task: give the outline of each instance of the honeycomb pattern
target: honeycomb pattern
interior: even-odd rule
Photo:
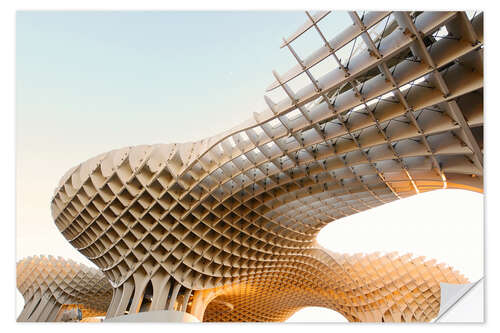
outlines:
[[[152,310],[179,309],[201,314],[206,295],[199,292],[288,271],[310,280],[318,288],[330,288],[311,268],[324,264],[317,254],[320,249],[315,243],[316,235],[327,223],[395,200],[435,189],[456,188],[482,191],[483,159],[483,60],[483,16],[481,12],[470,19],[464,12],[387,12],[348,13],[354,23],[332,39],[326,39],[319,22],[328,18],[329,12],[306,13],[308,21],[284,43],[299,64],[283,75],[273,72],[276,80],[268,89],[269,94],[281,89],[286,98],[275,102],[266,94],[268,108],[233,128],[218,135],[195,142],[126,147],[101,154],[71,169],[64,175],[55,191],[51,207],[56,226],[70,243],[99,267],[109,279],[115,291],[107,317]],[[325,44],[305,59],[300,58],[293,46],[295,40],[315,31]],[[292,82],[303,75],[310,82],[295,92],[290,87]],[[335,62],[324,75],[315,76],[316,64]],[[385,27],[380,33],[372,30]]]
[[[17,288],[24,297],[25,305],[17,320],[42,322],[47,321],[59,321],[66,308],[77,306],[82,312],[84,318],[88,316],[104,316],[111,300],[112,288],[104,275],[99,270],[87,267],[70,260],[48,256],[34,256],[23,259],[17,263]]]
[[[218,288],[208,291],[210,297],[206,298],[207,305],[203,317],[203,321],[212,322],[240,321],[263,322],[278,322],[287,320],[292,314],[306,306],[317,306],[329,308],[339,312],[351,322],[416,322],[429,321],[438,315],[440,304],[440,282],[459,283],[469,283],[462,275],[443,264],[436,264],[436,260],[426,260],[422,257],[414,257],[410,254],[399,256],[395,253],[383,255],[377,253],[366,255],[361,254],[351,255],[338,254],[321,250],[317,256],[323,258],[326,265],[318,267],[312,273],[328,283],[326,288],[319,288],[299,274],[280,272],[255,276],[251,279],[225,288]],[[325,271],[320,268],[330,268]]]

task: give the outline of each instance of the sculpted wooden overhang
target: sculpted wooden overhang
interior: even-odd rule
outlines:
[[[328,17],[326,12],[307,14],[307,22],[283,43],[297,60],[298,65],[283,75],[273,72],[275,80],[268,88],[269,93],[280,88],[286,98],[276,101],[265,95],[268,108],[237,126],[218,135],[195,142],[126,147],[101,154],[69,170],[56,188],[51,207],[56,225],[67,240],[101,269],[114,286],[114,295],[108,311],[108,318],[133,312],[169,309],[190,312],[205,320],[284,320],[300,307],[312,305],[326,306],[335,309],[353,321],[430,320],[439,310],[439,282],[466,283],[466,279],[448,268],[408,257],[368,255],[364,256],[328,255],[315,241],[316,235],[327,223],[401,198],[436,189],[455,188],[483,191],[483,13],[470,18],[463,12],[385,12],[349,13],[353,24],[329,40],[319,26]],[[325,44],[303,60],[293,48],[294,41],[315,29]],[[329,60],[337,63],[320,76],[315,76],[315,66]],[[289,84],[300,77],[308,79],[301,89],[293,91]],[[218,300],[211,306],[206,300]]]

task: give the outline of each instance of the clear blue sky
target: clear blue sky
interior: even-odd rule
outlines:
[[[254,105],[261,101],[264,89],[273,79],[271,70],[276,69],[282,72],[295,63],[286,49],[280,50],[281,37],[292,33],[307,18],[303,12],[279,12],[19,12],[17,18],[17,95],[19,139],[24,143],[24,130],[58,131],[57,137],[66,136],[74,143],[103,143],[101,135],[104,131],[108,134],[107,142],[123,145],[121,136],[133,134],[136,144],[143,136],[137,134],[139,127],[150,127],[144,139],[149,142],[189,141],[227,128],[218,124],[221,119],[230,120],[235,124],[247,117],[255,110]],[[191,130],[183,126],[165,126],[170,123],[193,121],[193,117],[210,121],[213,130],[200,132],[195,123]],[[77,124],[88,132],[76,133],[71,123]]]
[[[35,254],[59,255],[88,264],[92,264],[70,246],[55,227],[50,214],[50,200],[59,180],[68,169],[97,154],[128,145],[192,141],[216,134],[233,126],[264,108],[263,96],[265,88],[273,81],[272,70],[283,73],[296,63],[287,50],[279,48],[282,37],[289,36],[307,19],[305,13],[292,11],[262,12],[40,12],[18,12],[16,19],[16,113],[17,230],[16,259]],[[328,226],[320,236],[321,243],[334,251],[347,252],[404,250],[432,257],[457,266],[472,279],[482,275],[482,195],[458,191],[451,197],[440,192],[428,193],[416,198],[385,207],[348,218]],[[330,38],[350,23],[347,13],[339,12],[328,16],[321,26]],[[311,34],[296,46],[301,57],[321,46],[318,35]],[[319,319],[320,310],[312,309],[308,316],[295,316],[295,320]],[[396,241],[390,230],[402,234]],[[353,233],[359,244],[351,243]],[[427,211],[422,211],[421,207],[432,207]],[[22,308],[22,300],[18,301],[18,308]],[[442,223],[436,228],[436,219]],[[335,320],[339,317],[322,317]]]
[[[19,139],[27,138],[22,131],[52,131],[57,128],[57,138],[64,137],[70,138],[72,144],[91,143],[123,145],[122,135],[132,138],[135,143],[149,142],[190,141],[227,129],[226,123],[236,124],[261,108],[264,89],[273,81],[272,68],[282,73],[296,63],[286,49],[279,49],[282,37],[290,35],[306,20],[306,14],[297,11],[255,12],[62,12],[19,12],[17,16],[17,98]],[[343,28],[349,21],[346,13],[338,12],[323,22],[326,30],[334,31]],[[307,50],[314,50],[322,45],[315,31],[312,38],[305,38]],[[200,119],[204,127],[210,122],[210,130],[199,129],[196,123],[190,128],[183,126],[166,126],[170,123],[187,124],[193,122],[193,118]],[[141,127],[150,128],[146,133],[136,134]],[[74,132],[76,128],[72,123],[87,132]],[[103,142],[102,133],[107,132],[107,139]]]

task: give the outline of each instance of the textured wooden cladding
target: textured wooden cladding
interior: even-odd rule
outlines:
[[[104,316],[110,303],[112,294],[112,288],[103,273],[98,270],[58,257],[33,256],[23,259],[17,263],[17,288],[24,297],[25,303],[23,310],[17,320],[34,322],[55,321],[61,321],[64,313],[67,309],[79,308],[82,312],[83,318],[99,316]]]
[[[451,188],[482,190],[483,68],[482,63],[483,45],[482,12],[470,20],[461,12],[389,12],[349,13],[354,24],[335,37],[325,36],[319,26],[328,16],[328,11],[312,15],[306,12],[308,21],[284,43],[299,64],[284,75],[273,72],[276,80],[267,90],[282,89],[286,98],[280,101],[265,97],[268,108],[230,130],[197,142],[126,147],[101,154],[68,171],[55,191],[51,206],[55,223],[66,239],[100,268],[115,287],[108,317],[151,310],[171,310],[186,311],[206,320],[284,320],[299,308],[313,303],[336,309],[351,321],[428,321],[439,309],[439,282],[462,283],[457,274],[440,274],[441,266],[392,256],[372,257],[335,256],[327,260],[323,249],[315,243],[315,236],[327,223],[401,198],[436,189]],[[316,31],[326,44],[303,60],[294,50],[294,41],[311,29]],[[339,64],[317,79],[313,76],[314,65],[331,58]],[[365,46],[346,59],[339,59],[338,51],[357,41]],[[310,83],[294,92],[287,84],[299,75],[306,75]],[[372,260],[377,266],[400,265],[390,273],[380,273],[365,261]],[[226,287],[238,285],[212,305],[207,301]],[[303,285],[308,292],[294,298],[287,289],[295,290],[294,285]],[[378,23],[389,27],[375,38],[371,32]],[[404,269],[419,273],[419,278],[402,273]],[[359,267],[375,272],[367,276]],[[444,26],[449,33],[440,35]]]
[[[422,257],[415,257],[409,254],[399,256],[395,253],[382,255],[378,253],[349,255],[333,253],[325,250],[317,250],[310,253],[322,262],[314,266],[305,267],[304,273],[297,270],[282,271],[266,274],[258,274],[249,280],[226,287],[220,287],[206,292],[211,294],[202,321],[284,321],[301,308],[308,306],[316,306],[330,308],[340,313],[351,322],[418,322],[431,320],[439,313],[440,301],[440,282],[457,283],[463,284],[469,282],[462,275],[443,264],[436,264],[435,260],[426,260]],[[317,284],[320,279],[324,284]]]

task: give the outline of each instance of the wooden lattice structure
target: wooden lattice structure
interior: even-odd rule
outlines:
[[[483,14],[479,13],[470,18],[463,12],[350,12],[352,24],[330,40],[319,27],[330,12],[306,13],[308,21],[283,43],[297,60],[299,64],[283,75],[273,72],[276,80],[267,90],[283,89],[286,97],[278,102],[265,95],[268,108],[230,130],[198,142],[134,146],[118,149],[99,155],[69,170],[56,188],[51,207],[55,223],[66,239],[100,268],[112,283],[115,292],[106,316],[111,317],[144,311],[169,310],[186,311],[206,320],[283,320],[303,306],[316,305],[333,308],[353,321],[427,321],[437,314],[439,307],[439,282],[464,283],[466,279],[442,266],[403,256],[347,256],[327,253],[315,241],[316,235],[327,223],[395,200],[435,189],[454,188],[482,191],[483,159]],[[315,30],[325,44],[303,60],[293,48],[294,41]],[[315,66],[327,60],[337,63],[321,76],[314,76]],[[310,80],[300,90],[292,91],[289,84],[301,76]]]
[[[63,258],[50,256],[34,256],[23,259],[17,263],[17,288],[24,297],[25,303],[23,310],[17,320],[33,322],[61,321],[65,312],[72,309],[80,309],[83,318],[99,316],[105,316],[112,296],[112,288],[104,274],[98,270]]]
[[[440,306],[440,282],[447,281],[460,284],[469,282],[462,275],[443,264],[436,265],[436,260],[426,260],[422,257],[414,257],[410,254],[399,256],[395,253],[383,255],[376,253],[372,254],[342,255],[323,250],[312,251],[313,256],[320,259],[323,265],[315,268],[302,265],[304,270],[300,274],[283,271],[264,274],[258,274],[245,282],[204,291],[205,303],[204,321],[284,321],[298,310],[306,306],[318,306],[334,309],[352,322],[412,322],[429,321],[437,316]]]

